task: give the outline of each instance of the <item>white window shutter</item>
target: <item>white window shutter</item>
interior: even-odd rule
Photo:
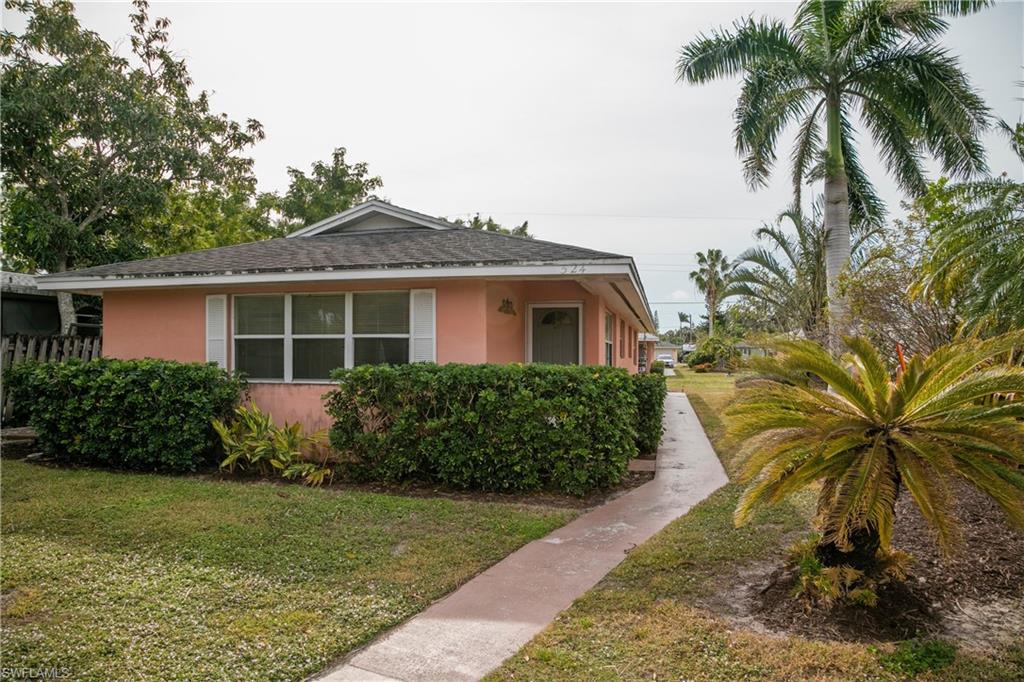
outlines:
[[[434,289],[419,289],[410,291],[411,301],[411,319],[410,323],[411,331],[410,358],[411,362],[436,362],[436,332],[435,327],[436,295]]]
[[[227,295],[207,295],[206,300],[206,362],[215,362],[222,368],[227,368]]]

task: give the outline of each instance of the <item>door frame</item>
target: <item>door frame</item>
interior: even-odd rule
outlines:
[[[583,301],[545,301],[541,302],[527,303],[526,336],[526,363],[533,363],[533,311],[537,308],[576,308],[578,312],[578,358],[577,365],[585,365],[583,356],[584,305]]]

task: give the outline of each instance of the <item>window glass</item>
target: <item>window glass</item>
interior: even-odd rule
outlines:
[[[404,338],[355,338],[354,343],[354,365],[373,364],[406,364],[409,360],[409,340]]]
[[[292,343],[293,355],[293,363],[292,370],[294,380],[325,380],[330,378],[330,372],[337,368],[344,367],[344,339],[294,339]]]
[[[358,334],[403,334],[409,332],[409,292],[357,293],[353,294],[353,333]]]
[[[235,339],[235,368],[251,379],[284,379],[284,344],[283,339]]]
[[[339,295],[292,295],[292,334],[345,334],[345,294]]]
[[[239,335],[284,334],[284,296],[239,296],[234,298],[235,312],[235,333]]]

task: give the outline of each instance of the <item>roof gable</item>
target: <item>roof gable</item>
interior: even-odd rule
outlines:
[[[436,218],[378,200],[371,200],[289,234],[288,238],[355,232],[371,232],[401,229],[429,229],[438,230],[461,229],[458,225]]]

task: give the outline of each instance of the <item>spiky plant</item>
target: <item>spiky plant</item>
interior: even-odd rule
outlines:
[[[743,442],[741,456],[748,457],[742,476],[749,484],[734,514],[737,525],[744,523],[758,505],[777,502],[815,482],[822,482],[817,522],[823,535],[817,553],[824,565],[849,565],[862,570],[873,566],[879,549],[890,548],[897,496],[904,487],[935,530],[940,546],[947,551],[954,547],[957,535],[953,511],[957,503],[953,479],[962,479],[995,499],[1015,526],[1024,527],[1024,420],[1024,369],[1000,361],[1016,347],[1024,346],[1024,330],[981,341],[969,340],[946,345],[930,355],[913,358],[894,379],[875,348],[864,338],[848,337],[843,340],[850,352],[837,360],[815,342],[783,339],[773,343],[779,355],[761,362],[760,369],[773,376],[742,390],[739,399],[729,410],[728,433]]]

